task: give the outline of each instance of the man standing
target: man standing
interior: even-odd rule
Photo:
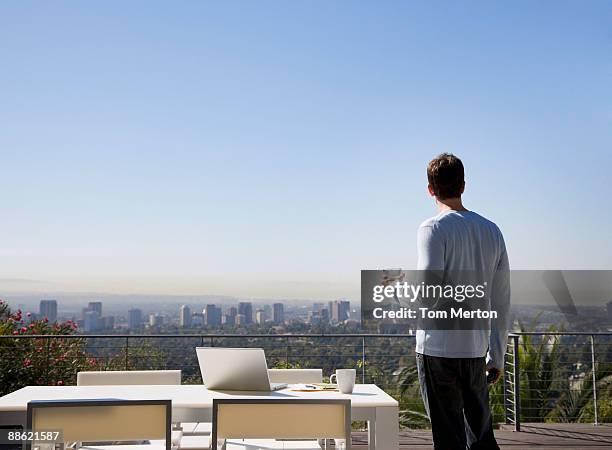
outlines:
[[[434,448],[440,450],[466,450],[499,449],[493,433],[486,372],[489,372],[489,383],[497,382],[503,372],[503,360],[507,342],[508,314],[510,301],[509,262],[502,233],[494,223],[464,207],[461,198],[465,188],[463,163],[455,155],[444,153],[430,162],[427,169],[429,194],[435,198],[439,213],[421,224],[418,231],[418,269],[444,272],[473,271],[488,277],[490,309],[498,312],[498,319],[491,322],[490,329],[433,330],[417,330],[416,342],[417,364],[422,395],[432,426]]]

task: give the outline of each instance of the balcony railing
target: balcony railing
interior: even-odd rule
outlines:
[[[375,383],[399,400],[403,426],[427,426],[427,421],[419,393],[414,356],[415,337],[411,335],[385,334],[216,334],[199,334],[129,335],[32,335],[0,336],[0,349],[10,344],[15,353],[36,341],[39,354],[48,358],[48,370],[41,375],[40,384],[56,384],[52,370],[54,353],[51,349],[60,342],[78,342],[84,351],[81,357],[90,359],[100,370],[182,369],[184,383],[201,383],[195,348],[199,346],[228,347],[260,347],[265,349],[269,367],[320,367],[328,377],[336,368],[356,367],[361,383]],[[531,332],[510,334],[503,381],[491,388],[490,396],[495,422],[510,424],[518,431],[522,422],[542,422],[546,421],[607,423],[612,422],[612,333]]]

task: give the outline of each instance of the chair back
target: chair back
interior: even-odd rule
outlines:
[[[269,378],[271,383],[285,383],[289,384],[308,383],[321,383],[323,380],[323,376],[322,369],[268,369]]]
[[[106,385],[181,385],[181,370],[145,370],[143,371],[91,371],[79,372],[77,375],[77,386]]]
[[[298,440],[307,439],[344,439],[348,450],[350,446],[351,418],[350,399],[337,399],[213,399],[212,450],[217,450],[220,441],[228,439],[265,439],[269,438]]]
[[[27,406],[27,429],[45,431],[62,430],[64,442],[136,441],[153,439],[165,441],[167,450],[171,450],[171,400],[133,400],[96,399],[86,400],[30,401]]]

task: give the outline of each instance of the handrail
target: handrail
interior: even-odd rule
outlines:
[[[324,338],[328,337],[335,338],[360,338],[364,337],[381,338],[416,338],[416,334],[368,333],[286,333],[281,334],[249,333],[245,334],[235,333],[218,333],[154,334],[136,334],[123,333],[119,334],[79,334],[65,335],[61,334],[57,335],[53,334],[43,335],[22,334],[14,335],[0,335],[0,339],[46,338],[64,338],[68,339],[73,338],[110,338],[123,339],[127,337],[136,339],[141,338],[199,338],[203,337],[214,338],[303,338],[309,337]],[[526,336],[530,335],[537,336],[612,336],[612,332],[531,332],[513,331],[508,334],[509,337],[516,336]]]

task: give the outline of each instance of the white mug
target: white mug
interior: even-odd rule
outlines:
[[[356,369],[337,369],[335,373],[330,376],[330,383],[334,384],[333,379],[336,378],[338,386],[338,388],[341,393],[348,394],[352,393],[354,388],[356,377]]]

